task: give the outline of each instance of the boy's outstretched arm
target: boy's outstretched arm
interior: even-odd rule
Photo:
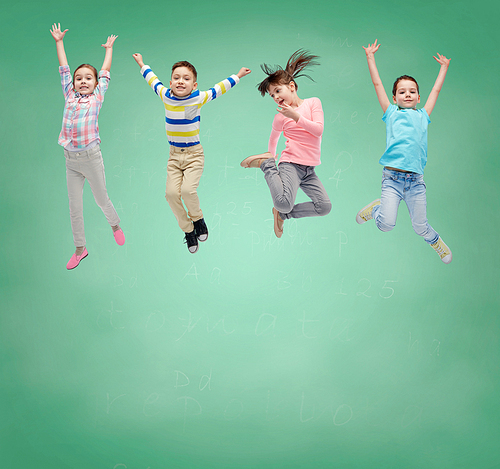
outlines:
[[[365,51],[370,74],[378,99],[384,113],[390,105],[390,101],[385,91],[376,66],[374,55],[380,46],[380,44],[377,45],[377,38],[374,43],[370,44],[366,47],[362,46]]]
[[[433,57],[441,66],[438,76],[432,89],[430,94],[424,107],[428,115],[430,116],[436,103],[438,96],[440,92],[445,79],[446,74],[449,66],[450,59],[448,59],[444,56],[438,53],[439,58]]]
[[[107,41],[104,45],[103,43],[102,46],[106,49],[104,61],[101,70],[105,70],[110,71],[112,60],[112,54],[113,46],[114,42],[118,36],[114,35],[108,36]]]
[[[56,46],[57,54],[60,66],[64,66],[68,65],[64,47],[63,40],[64,36],[68,29],[61,32],[60,23],[56,25],[55,22],[50,30],[52,36],[56,42]]]

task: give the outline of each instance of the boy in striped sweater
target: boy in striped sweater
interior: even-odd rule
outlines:
[[[194,253],[198,250],[198,241],[205,241],[208,237],[208,230],[204,220],[197,193],[197,188],[204,168],[204,154],[199,138],[201,107],[208,102],[220,96],[237,84],[240,79],[252,71],[247,68],[241,68],[237,75],[232,75],[207,91],[198,91],[197,86],[197,73],[195,67],[187,61],[178,62],[173,65],[170,83],[170,88],[165,87],[148,65],[144,64],[141,54],[135,53],[133,57],[141,68],[141,74],[164,103],[166,120],[166,132],[170,147],[169,159],[167,166],[166,198],[181,228],[185,234],[185,239],[189,252]],[[187,209],[184,208],[183,201]]]

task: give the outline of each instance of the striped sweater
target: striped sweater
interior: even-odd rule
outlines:
[[[199,144],[200,118],[200,111],[202,106],[208,102],[220,96],[239,82],[239,76],[233,75],[206,91],[195,90],[189,96],[183,97],[177,97],[167,88],[161,82],[148,65],[144,65],[141,69],[141,73],[147,82],[155,92],[162,100],[165,107],[166,129],[167,137],[170,145],[178,147],[187,147]]]

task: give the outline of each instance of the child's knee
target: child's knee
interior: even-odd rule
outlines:
[[[426,224],[420,224],[412,223],[412,226],[414,230],[417,235],[425,237],[429,230],[428,229],[428,225]]]
[[[102,209],[106,208],[110,202],[110,200],[107,194],[106,195],[95,197],[96,204]]]
[[[282,200],[275,200],[274,203],[274,207],[281,213],[286,214],[290,213],[293,209],[294,205],[294,202],[290,202],[289,200],[284,199]]]
[[[180,192],[181,198],[185,200],[197,195],[197,189],[198,188],[187,185],[183,185],[181,188],[181,194]]]
[[[168,203],[178,200],[179,198],[180,200],[180,192],[174,187],[169,187],[167,186],[165,194],[165,197]]]
[[[319,216],[324,216],[329,214],[331,210],[332,206],[331,202],[329,201],[320,201],[322,202],[317,202],[313,205],[315,205],[315,209]]]
[[[381,231],[384,232],[388,232],[393,230],[395,226],[395,222],[394,224],[380,221],[381,220],[375,220],[377,228]]]

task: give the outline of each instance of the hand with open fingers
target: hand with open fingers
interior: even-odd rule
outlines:
[[[69,30],[67,29],[61,32],[60,23],[57,24],[57,25],[54,23],[50,30],[51,34],[55,40],[56,42],[61,41],[64,37],[65,33]]]
[[[293,119],[296,123],[300,117],[300,114],[292,108],[292,107],[285,103],[282,103],[277,109],[278,112],[284,116]]]
[[[438,53],[438,57],[433,56],[433,57],[441,66],[445,66],[448,67],[451,59],[447,59],[445,56]]]
[[[114,42],[118,36],[116,35],[110,35],[109,37],[108,35],[107,42],[104,44],[102,44],[102,47],[107,48],[112,48],[114,43]]]
[[[242,67],[238,73],[237,75],[240,79],[245,76],[252,72],[251,71],[249,68]]]
[[[377,44],[377,38],[373,44],[368,44],[368,46],[366,47],[362,46],[365,51],[367,57],[369,56],[373,56],[375,52],[379,49],[380,45],[381,44]]]

